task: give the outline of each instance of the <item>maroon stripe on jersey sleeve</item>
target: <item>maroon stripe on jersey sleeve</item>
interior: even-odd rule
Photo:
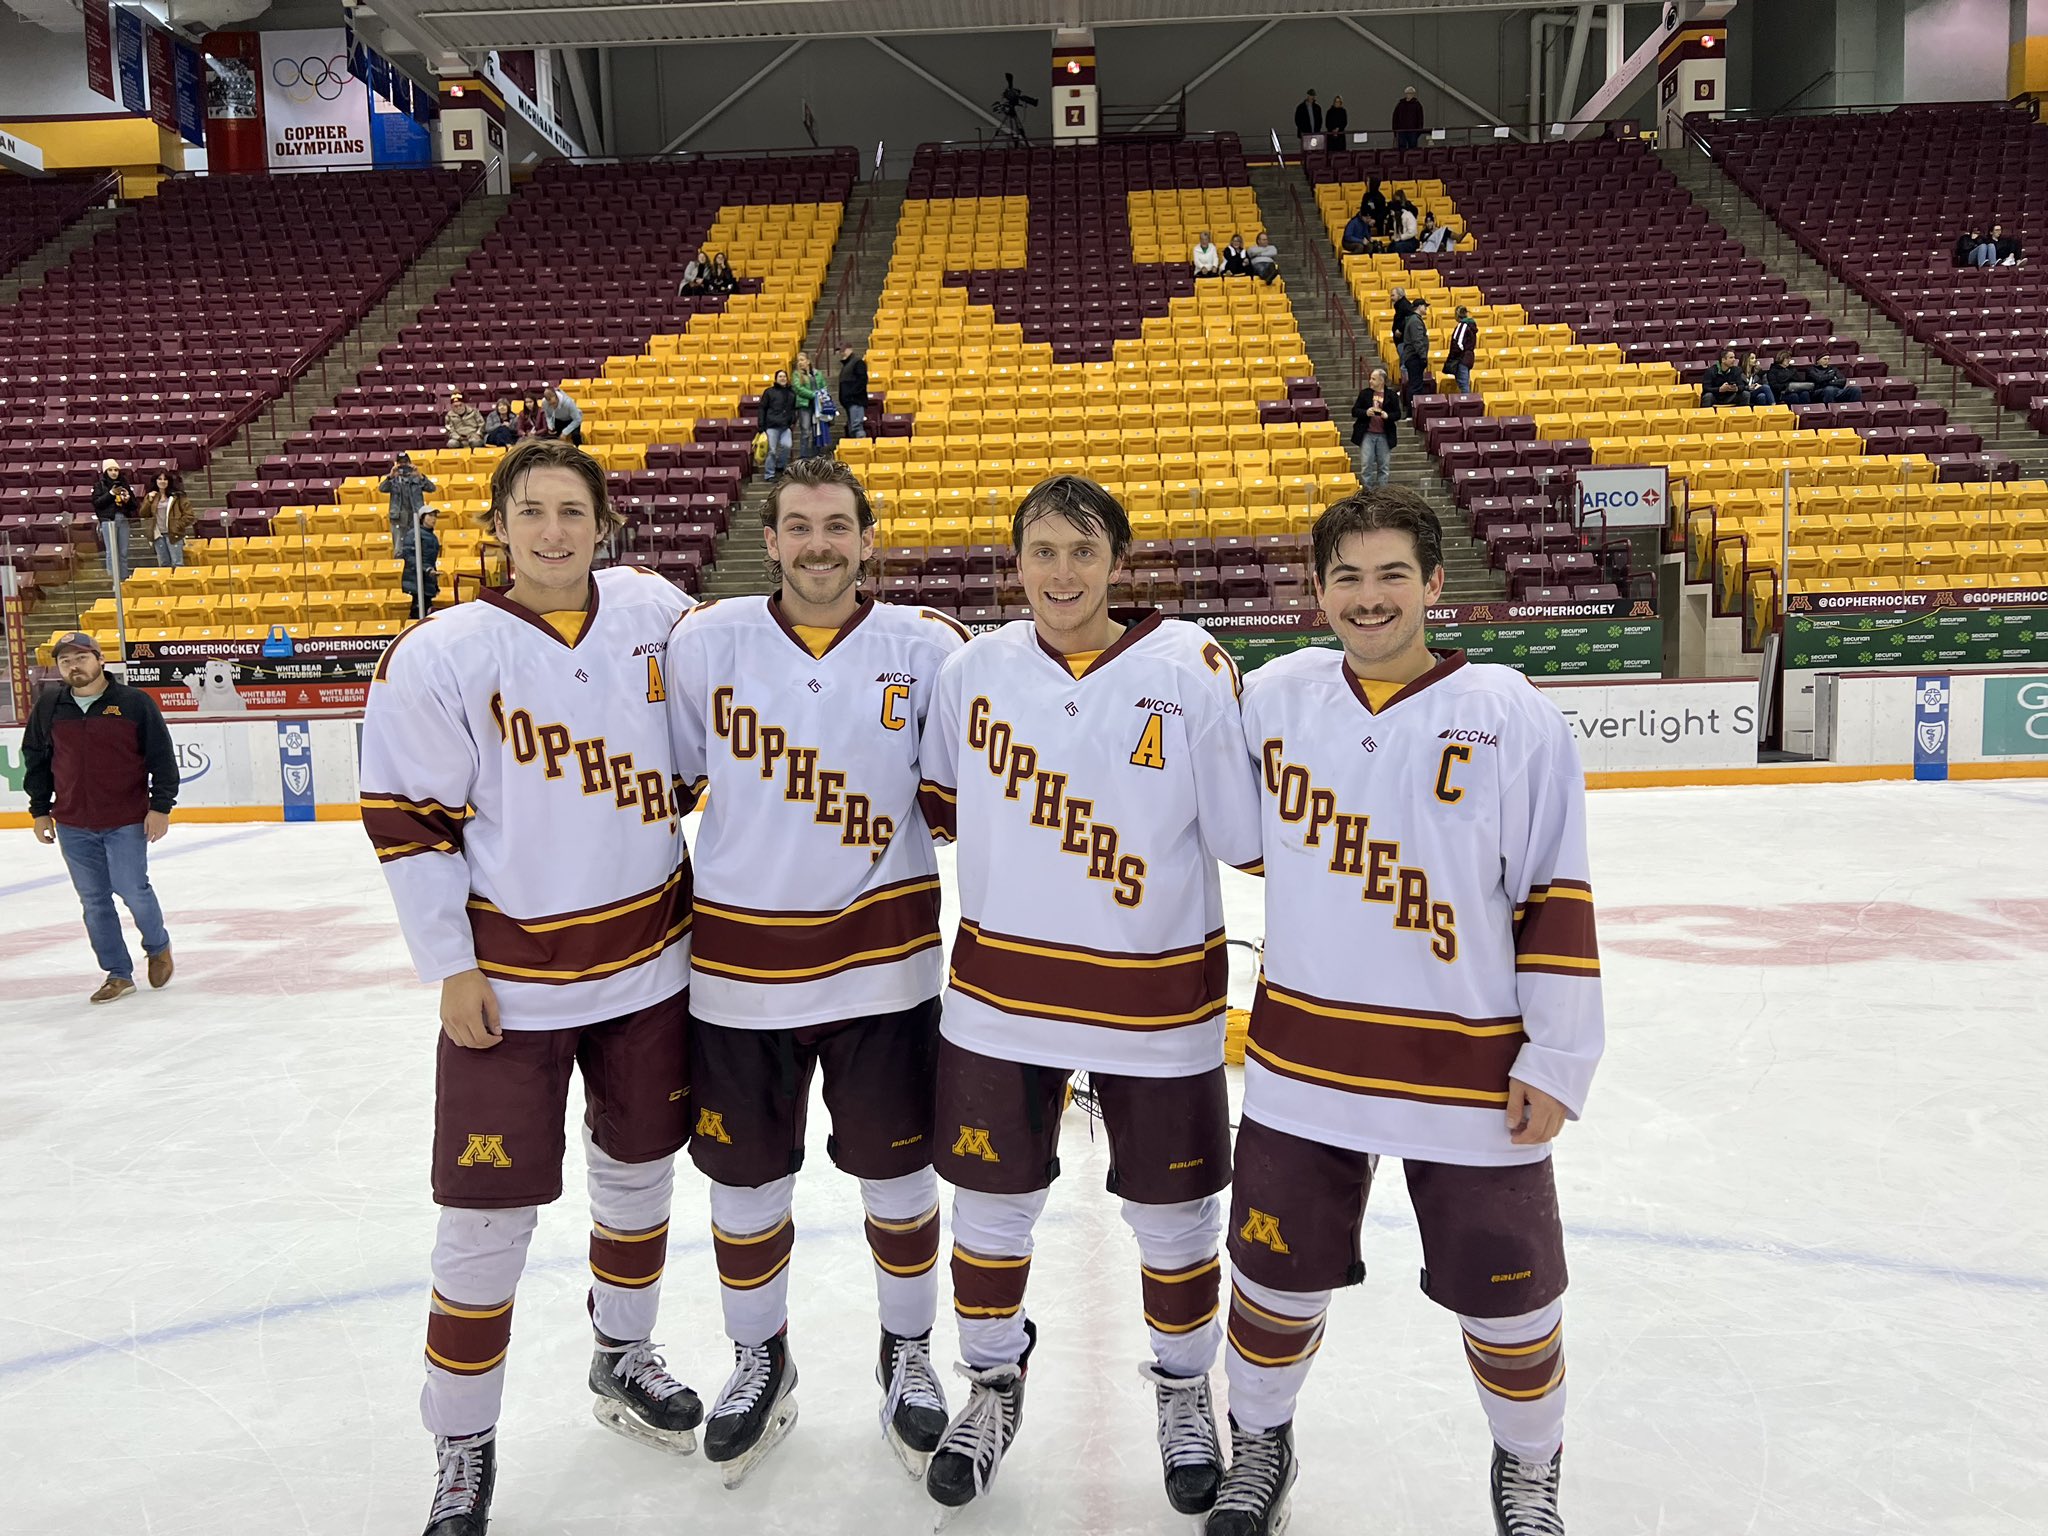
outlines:
[[[464,825],[471,815],[468,807],[451,807],[432,800],[416,800],[396,795],[364,793],[360,798],[361,820],[379,858],[382,862],[420,852],[457,852],[463,847]]]
[[[1532,890],[1516,917],[1517,970],[1597,977],[1599,973],[1595,913],[1590,885],[1582,881],[1560,879]]]
[[[957,836],[957,795],[954,789],[929,780],[922,780],[918,792],[918,805],[934,837],[950,840]]]
[[[936,875],[895,882],[865,894],[840,913],[815,913],[754,909],[697,899],[692,932],[692,965],[710,974],[763,985],[816,981],[857,968],[891,963],[940,946],[940,883]]]
[[[1228,958],[1221,929],[1207,936],[1203,943],[1154,954],[1122,954],[991,932],[963,919],[952,955],[952,984],[962,992],[1000,1010],[1024,1016],[1068,1020],[1130,1030],[1156,1030],[1204,1023],[1224,1010],[1228,983]]]
[[[1354,1093],[1450,1105],[1496,1108],[1506,1104],[1509,1074],[1525,1036],[1520,1018],[1465,1019],[1456,1015],[1387,1008],[1368,1003],[1326,1000],[1268,985],[1263,979],[1254,1000],[1246,1053],[1267,1068],[1298,1081]]]
[[[611,975],[653,959],[689,932],[691,875],[686,861],[663,885],[637,895],[581,911],[516,919],[479,897],[472,897],[468,905],[478,968],[493,977],[534,984],[561,985]]]

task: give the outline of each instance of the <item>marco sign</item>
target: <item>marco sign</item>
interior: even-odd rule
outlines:
[[[1580,525],[1614,529],[1663,527],[1669,520],[1668,479],[1666,467],[1580,467],[1575,475]]]

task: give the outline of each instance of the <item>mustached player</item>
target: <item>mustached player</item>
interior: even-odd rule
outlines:
[[[432,1180],[441,1215],[433,1255],[422,1413],[440,1454],[429,1536],[483,1536],[495,1481],[495,1441],[515,1292],[540,1207],[561,1195],[566,1101],[573,1068],[582,1071],[590,1207],[590,1310],[597,1337],[588,1379],[600,1423],[665,1450],[692,1451],[701,1403],[669,1373],[651,1341],[668,1232],[673,1160],[691,1128],[686,1046],[690,870],[679,824],[684,807],[668,740],[663,664],[670,631],[691,600],[664,580],[629,568],[590,572],[599,540],[616,525],[600,464],[569,442],[535,439],[508,452],[492,478],[489,528],[510,550],[512,585],[413,625],[387,651],[369,693],[361,754],[362,811],[420,979],[441,984]]]
[[[1099,1102],[1112,1156],[1108,1184],[1138,1242],[1144,1313],[1155,1356],[1142,1367],[1154,1390],[1167,1497],[1184,1514],[1209,1508],[1222,1470],[1207,1374],[1218,1347],[1220,1192],[1230,1180],[1223,1050],[1227,969],[1217,858],[1248,866],[1257,858],[1257,784],[1242,750],[1234,663],[1198,626],[1150,613],[1112,614],[1109,597],[1132,539],[1126,511],[1094,481],[1061,475],[1035,486],[1014,514],[1013,541],[1034,617],[973,641],[943,668],[922,752],[929,817],[959,840],[960,921],[942,1019],[937,1112],[940,1173],[954,1185],[952,1272],[959,1338],[973,1392],[928,1467],[927,1490],[941,1506],[960,1507],[985,1492],[1020,1424],[1026,1366],[1037,1334],[1023,1307],[1035,1226],[1057,1172],[1061,1112],[1070,1075],[1086,1070]]]
[[[1343,649],[1306,648],[1265,664],[1245,682],[1245,737],[1261,772],[1266,925],[1263,971],[1250,1024],[1231,1216],[1232,1297],[1227,1328],[1233,1463],[1206,1527],[1209,1536],[1268,1536],[1282,1527],[1295,1470],[1291,1423],[1334,1289],[1362,1279],[1359,1229],[1380,1156],[1400,1157],[1422,1240],[1424,1293],[1458,1317],[1466,1362],[1492,1430],[1491,1499],[1500,1536],[1556,1536],[1565,1397],[1561,1299],[1567,1279],[1549,1143],[1583,1106],[1605,1041],[1579,759],[1563,715],[1518,672],[1427,648],[1424,617],[1442,589],[1441,533],[1435,514],[1412,490],[1390,486],[1333,504],[1313,529],[1317,597]]]
[[[939,882],[931,834],[918,805],[918,741],[941,664],[967,641],[958,624],[926,609],[874,603],[857,589],[874,544],[874,516],[858,479],[835,459],[800,459],[778,478],[764,516],[774,595],[725,599],[690,612],[669,641],[669,708],[679,772],[710,790],[698,839],[692,961],[694,1160],[710,1181],[713,1246],[736,1367],[705,1423],[705,1449],[732,1487],[782,1437],[795,1417],[797,1372],[787,1335],[793,1188],[802,1163],[812,1076],[820,1070],[834,1128],[826,1146],[835,1165],[859,1180],[879,1304],[882,1429],[912,1475],[920,1475],[948,1419],[929,1350],[937,1304],[938,1198],[932,1162],[932,1095],[942,971]]]

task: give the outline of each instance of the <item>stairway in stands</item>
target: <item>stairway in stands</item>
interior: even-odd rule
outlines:
[[[1658,150],[1659,159],[1723,229],[1820,312],[1833,313],[1850,329],[1864,332],[1864,349],[1883,358],[1894,374],[1920,382],[1922,398],[1947,407],[1949,420],[1980,432],[1985,444],[2015,459],[2024,479],[2048,474],[2048,441],[2028,423],[2024,413],[2003,408],[1993,393],[1976,384],[1923,344],[1908,337],[1885,312],[1825,271],[1706,154],[1674,144]]]
[[[64,264],[73,252],[90,243],[122,215],[122,208],[93,208],[33,252],[0,280],[0,306],[11,305],[26,291],[40,286],[48,273]]]
[[[1276,245],[1281,245],[1281,268],[1292,288],[1295,314],[1306,350],[1324,387],[1324,396],[1347,444],[1351,429],[1350,404],[1376,360],[1369,349],[1379,343],[1391,379],[1399,380],[1399,369],[1391,364],[1392,344],[1364,336],[1362,318],[1358,324],[1369,354],[1355,366],[1326,317],[1330,291],[1315,282],[1304,252],[1286,250],[1281,238],[1294,224],[1295,198],[1302,197],[1307,213],[1302,238],[1319,240],[1323,237],[1299,167],[1284,164],[1253,166],[1249,174]],[[1442,600],[1445,604],[1499,602],[1506,597],[1504,574],[1488,567],[1484,548],[1473,540],[1439,464],[1426,450],[1420,432],[1403,424],[1391,463],[1391,481],[1414,490],[1430,503],[1443,525],[1446,578]],[[1349,290],[1337,288],[1334,297],[1348,308],[1356,308]]]
[[[890,249],[902,208],[906,181],[858,183],[848,202],[846,216],[824,280],[823,296],[804,339],[804,348],[823,372],[836,399],[840,343],[845,342],[864,352],[888,267]],[[747,480],[740,502],[732,509],[726,533],[718,541],[716,562],[703,573],[704,598],[767,593],[770,589],[763,534],[764,512],[771,488],[760,475]],[[843,411],[835,430],[844,424]]]

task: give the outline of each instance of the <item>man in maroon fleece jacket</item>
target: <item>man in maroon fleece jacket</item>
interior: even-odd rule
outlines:
[[[173,744],[160,711],[151,696],[108,676],[97,641],[86,633],[64,635],[54,648],[57,667],[67,687],[47,690],[33,708],[23,737],[24,782],[37,839],[59,844],[84,910],[86,928],[105,979],[89,1001],[109,1003],[135,992],[134,967],[113,900],[119,894],[140,930],[152,988],[165,986],[173,972],[170,940],[147,872],[147,847],[166,833],[180,780]]]

